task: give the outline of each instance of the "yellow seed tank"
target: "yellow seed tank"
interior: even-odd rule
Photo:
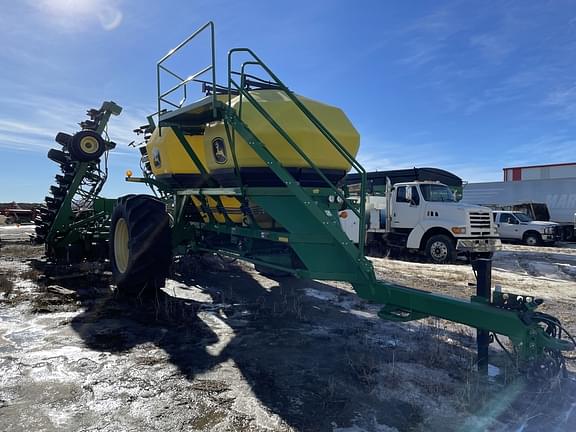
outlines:
[[[349,171],[350,165],[338,152],[322,133],[308,119],[282,90],[251,90],[251,95],[315,164],[331,181],[336,182]],[[290,173],[303,185],[317,185],[321,180],[314,170],[246,98],[235,96],[231,102],[232,108],[240,115],[242,120]],[[223,122],[214,122],[207,125],[204,134],[204,150],[209,171],[224,187],[234,183],[234,164],[232,153]],[[344,113],[338,108],[300,96],[296,97],[310,110],[352,156],[356,156],[359,146],[359,134]],[[246,142],[236,134],[236,155],[238,164],[244,183],[250,186],[281,186],[276,177]]]
[[[203,176],[171,128],[163,127],[161,133],[157,127],[147,143],[146,148],[152,172],[157,179],[176,187],[189,188],[205,187],[207,178],[215,180],[216,184],[223,187],[238,186],[238,180],[235,174],[233,152],[222,120],[206,124],[203,131],[184,135],[187,142],[209,175]],[[318,129],[281,90],[251,90],[251,95],[313,162],[331,182],[336,183],[350,170],[350,165]],[[232,98],[231,105],[248,127],[302,186],[323,186],[325,183],[318,174],[259,112],[247,99],[237,96]],[[344,113],[338,108],[300,96],[296,97],[311,111],[350,154],[355,157],[359,147],[359,134]],[[284,185],[243,139],[239,134],[235,136],[235,153],[243,185],[248,186],[276,187]],[[230,220],[235,223],[244,223],[239,201],[232,196],[221,195],[219,199]],[[225,223],[225,216],[219,209],[217,198],[206,197],[205,206],[209,207],[217,222]],[[249,206],[254,217],[262,227],[270,225],[269,219],[256,204],[250,202]],[[206,223],[210,216],[204,211],[201,200],[193,196],[192,201]],[[218,100],[223,102],[224,98],[219,95]]]

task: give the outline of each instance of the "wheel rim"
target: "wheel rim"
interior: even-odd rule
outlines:
[[[537,244],[537,239],[535,237],[531,236],[529,236],[528,238],[527,236],[526,243],[528,245],[533,246]]]
[[[89,136],[88,136],[81,139],[79,144],[81,149],[84,153],[90,154],[94,154],[98,152],[99,144],[96,138]]]
[[[435,241],[431,246],[430,252],[433,259],[437,261],[444,261],[448,255],[448,249],[446,245],[442,242],[438,241]]]
[[[114,235],[114,254],[116,266],[119,272],[125,273],[128,266],[129,254],[129,249],[128,244],[129,238],[128,227],[125,218],[119,218],[116,224]]]

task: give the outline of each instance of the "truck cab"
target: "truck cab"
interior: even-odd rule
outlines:
[[[522,242],[527,245],[534,246],[542,244],[553,244],[560,239],[559,224],[554,222],[542,221],[535,221],[524,212],[516,211],[493,211],[493,219],[496,224],[500,237],[505,240]]]
[[[446,263],[454,261],[458,254],[481,255],[488,255],[500,248],[500,241],[494,224],[491,217],[491,210],[483,207],[457,202],[448,186],[436,181],[416,181],[398,183],[389,186],[384,194],[369,195],[366,200],[367,228],[367,245],[369,249],[381,247],[383,249],[395,248],[424,253],[430,261],[437,263]],[[353,222],[353,218],[341,224],[346,232],[352,232],[347,226]]]

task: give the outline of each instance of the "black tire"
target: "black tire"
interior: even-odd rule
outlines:
[[[63,198],[66,194],[68,189],[65,187],[55,186],[51,186],[50,189],[50,191],[55,198]]]
[[[46,236],[49,230],[49,226],[44,224],[42,225],[40,225],[35,228],[35,233],[40,236]]]
[[[453,263],[456,255],[455,247],[451,239],[447,236],[442,234],[434,235],[426,242],[425,252],[428,259],[432,262],[438,264],[448,264]]]
[[[40,213],[42,218],[48,220],[48,219],[52,219],[55,217],[56,211],[48,208],[49,207],[42,206],[39,210]]]
[[[539,233],[535,232],[528,232],[524,234],[523,239],[524,244],[528,245],[529,246],[538,246],[542,244],[542,239]]]
[[[62,173],[66,176],[73,176],[75,172],[75,168],[74,164],[70,163],[66,163],[68,164],[61,165],[61,169]]]
[[[109,243],[110,247],[110,259],[114,281],[120,294],[132,296],[138,296],[152,292],[164,285],[172,259],[171,242],[171,232],[169,224],[169,219],[164,203],[156,198],[148,195],[130,195],[119,198],[112,215]]]
[[[44,243],[45,241],[45,236],[36,235],[30,238],[31,242],[34,245],[40,245]]]
[[[55,140],[56,142],[63,146],[63,148],[67,148],[72,138],[72,136],[68,134],[63,132],[60,132],[56,135]]]
[[[66,164],[71,161],[70,160],[67,154],[60,150],[54,149],[50,149],[47,154],[48,158],[55,162],[60,164],[62,165]]]
[[[68,145],[68,149],[73,159],[84,162],[96,160],[100,158],[106,149],[105,142],[99,134],[90,130],[84,130],[75,134],[70,140]]]
[[[57,211],[60,207],[61,206],[63,201],[63,197],[59,198],[46,196],[45,199],[46,204],[47,208],[53,210]]]
[[[60,185],[64,187],[66,187],[70,185],[71,184],[74,177],[73,175],[63,175],[57,174],[55,177],[56,182]]]

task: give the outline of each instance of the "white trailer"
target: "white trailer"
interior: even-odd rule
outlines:
[[[520,204],[533,203],[543,203],[547,205],[550,216],[550,221],[559,223],[563,228],[565,239],[573,239],[576,208],[576,178],[555,178],[551,179],[542,179],[511,181],[478,183],[471,183],[463,185],[463,201],[495,208],[505,208]]]

